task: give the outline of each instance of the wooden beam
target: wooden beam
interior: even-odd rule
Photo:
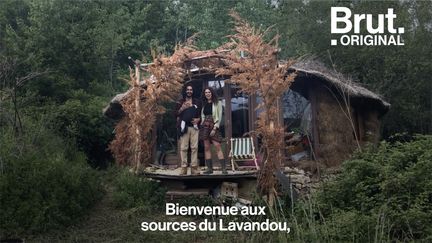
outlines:
[[[257,95],[255,94],[251,94],[253,95],[249,96],[249,131],[254,131],[256,128],[257,113],[256,109],[257,105],[256,98],[257,100]],[[259,151],[258,146],[258,140],[256,136],[253,137],[253,143],[254,141],[256,151]]]
[[[231,92],[231,85],[224,81],[224,88],[225,108],[225,116],[224,120],[225,128],[225,136],[226,144],[224,153],[224,157],[227,161],[229,153],[230,149],[230,142],[229,142],[232,137],[232,119]]]
[[[182,180],[180,181],[187,180],[197,180],[204,179],[209,180],[207,179],[224,180],[228,179],[245,178],[256,178],[257,176],[257,171],[255,171],[250,173],[234,174],[230,174],[226,175],[222,174],[200,175],[173,175],[157,174],[145,172],[144,175],[147,177],[155,179],[163,179]]]
[[[135,169],[135,173],[140,173],[141,169],[141,160],[142,156],[141,147],[141,130],[139,126],[136,126],[135,133],[136,133],[135,144],[134,155]],[[141,106],[140,92],[137,92],[135,99],[135,106],[136,112],[138,117],[140,117],[140,104]],[[135,67],[135,84],[138,88],[140,84],[140,74],[139,61],[136,61],[137,65]]]

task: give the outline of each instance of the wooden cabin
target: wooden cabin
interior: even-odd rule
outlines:
[[[317,60],[302,60],[287,69],[287,73],[296,72],[297,76],[290,89],[286,91],[277,104],[280,110],[279,122],[286,126],[287,137],[275,138],[285,140],[286,148],[284,152],[286,166],[297,167],[308,161],[317,161],[322,167],[338,167],[344,159],[348,159],[355,149],[368,143],[377,143],[380,135],[380,120],[391,106],[378,95],[361,86],[345,76],[327,68]],[[183,83],[194,86],[194,96],[199,98],[206,87],[211,87],[215,89],[223,106],[224,111],[221,132],[225,139],[224,150],[227,159],[230,146],[229,139],[247,136],[256,128],[255,122],[260,112],[257,108],[262,99],[257,95],[247,95],[241,92],[237,86],[228,82],[229,77],[216,77],[214,72],[215,68],[225,64],[216,51],[196,51],[182,64],[187,74]],[[166,103],[167,112],[161,117],[155,132],[157,136],[157,144],[154,149],[153,167],[147,171],[155,177],[160,178],[171,178],[178,177],[178,172],[174,169],[180,166],[176,133],[173,103]],[[114,119],[120,119],[123,113],[120,101],[128,92],[116,96],[104,110],[105,115]],[[230,178],[255,177],[257,172],[253,170],[239,171],[223,175],[217,173],[206,178]],[[260,164],[260,142],[258,138],[254,137],[258,160]],[[204,166],[203,151],[203,146],[199,146],[199,159]],[[144,72],[149,64],[141,64],[135,68],[139,71]],[[204,177],[199,176],[187,176],[191,179]]]
[[[380,119],[388,110],[390,105],[376,94],[357,84],[343,75],[327,68],[317,60],[304,60],[288,68],[287,72],[297,72],[297,76],[292,86],[277,103],[280,108],[279,122],[285,125],[287,134],[286,138],[275,138],[286,140],[287,148],[285,152],[287,162],[292,161],[296,162],[307,159],[320,160],[326,166],[337,166],[353,152],[358,146],[362,146],[367,143],[376,143],[379,139]],[[230,138],[245,136],[256,128],[255,122],[260,111],[256,108],[261,101],[259,96],[242,94],[236,85],[226,82],[230,77],[215,77],[214,68],[224,64],[217,53],[213,51],[200,51],[193,57],[184,62],[184,67],[187,73],[184,83],[194,86],[194,96],[200,99],[203,88],[210,87],[215,89],[223,106],[224,111],[221,132],[226,141],[224,148],[226,156],[228,156]],[[154,160],[156,164],[176,165],[179,160],[177,154],[177,143],[173,102],[166,105],[167,111],[161,118],[157,130],[158,144],[154,149]],[[126,96],[128,92],[116,96],[104,110],[106,116],[116,119],[122,118],[121,99]],[[258,152],[261,143],[255,137],[255,145]],[[140,64],[140,69],[145,70],[147,64]],[[299,139],[303,143],[302,147],[295,144]],[[301,155],[302,149],[308,150]]]
[[[286,91],[277,104],[280,110],[278,121],[286,127],[286,136],[274,139],[283,139],[286,145],[284,152],[285,160],[283,166],[287,175],[300,171],[300,178],[305,174],[302,170],[312,163],[316,166],[328,168],[336,168],[358,148],[368,143],[377,143],[380,135],[380,119],[391,106],[378,95],[354,82],[342,74],[329,69],[317,60],[303,60],[287,68],[287,74],[296,71],[297,75],[290,89]],[[223,148],[227,161],[230,148],[230,139],[248,136],[256,127],[255,122],[260,112],[257,108],[262,99],[257,95],[243,94],[235,84],[228,82],[229,77],[215,77],[214,69],[225,64],[218,52],[212,51],[195,51],[182,65],[187,74],[183,84],[192,85],[194,89],[194,96],[200,98],[203,90],[207,87],[213,87],[223,105],[223,119],[220,130],[224,138]],[[159,118],[153,137],[157,137],[157,143],[152,152],[153,156],[151,166],[146,168],[145,172],[148,176],[162,180],[169,188],[193,188],[200,184],[208,194],[208,189],[220,186],[222,182],[238,183],[242,191],[250,193],[255,187],[257,172],[250,160],[245,162],[246,170],[229,171],[229,175],[223,175],[216,169],[216,173],[209,175],[195,175],[179,176],[180,162],[174,112],[175,102],[165,104],[167,112]],[[114,97],[103,112],[108,117],[118,120],[125,116],[120,101],[128,95],[129,91]],[[260,142],[258,138],[253,136],[258,162],[261,163]],[[201,165],[204,166],[204,149],[200,143],[198,155]],[[135,73],[145,73],[148,64],[138,64]],[[291,182],[297,177],[289,176]]]

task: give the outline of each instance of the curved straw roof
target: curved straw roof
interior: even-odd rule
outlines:
[[[390,104],[377,94],[363,87],[359,84],[353,81],[351,78],[347,77],[340,73],[335,71],[328,68],[322,63],[314,59],[306,59],[296,63],[287,69],[290,70],[300,72],[309,75],[317,77],[322,80],[326,82],[345,93],[352,98],[357,98],[370,99],[375,101],[381,106],[379,107],[384,113],[389,110]]]

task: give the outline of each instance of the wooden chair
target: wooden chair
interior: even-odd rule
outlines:
[[[258,170],[259,168],[257,161],[253,140],[251,137],[246,137],[242,138],[231,138],[231,144],[229,156],[231,158],[231,162],[233,171],[235,170],[235,164],[238,168],[240,166],[235,162],[238,161],[242,161],[253,160],[255,164],[256,169]]]

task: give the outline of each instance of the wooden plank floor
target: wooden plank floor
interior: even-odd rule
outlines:
[[[187,175],[180,175],[181,168],[171,169],[165,169],[149,167],[145,170],[144,174],[152,178],[157,178],[164,179],[162,178],[171,179],[196,179],[215,178],[213,179],[222,178],[231,178],[252,177],[256,177],[257,171],[255,170],[235,170],[237,171],[228,170],[228,174],[222,174],[221,169],[214,170],[213,174],[202,174],[205,170],[204,167],[201,167],[200,174],[196,175],[191,175],[190,169],[189,167]]]

